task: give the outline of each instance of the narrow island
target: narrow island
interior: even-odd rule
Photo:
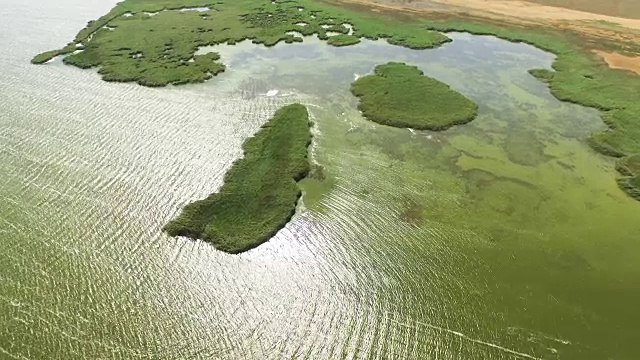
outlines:
[[[244,156],[233,164],[224,177],[224,183],[220,190],[206,198],[187,205],[179,216],[167,224],[164,229],[170,236],[183,236],[200,239],[211,243],[219,250],[236,254],[252,249],[267,241],[286,225],[294,215],[297,203],[302,193],[297,183],[309,174],[308,146],[311,142],[310,123],[307,109],[302,104],[292,104],[279,109],[271,119],[252,137],[247,139],[243,144]]]
[[[367,119],[383,125],[424,130],[444,130],[454,125],[464,124],[473,120],[477,115],[477,106],[474,102],[452,89],[446,84],[427,76],[415,66],[397,62],[390,62],[383,65],[376,66],[373,74],[358,78],[351,86],[351,91],[359,100],[358,108]]]

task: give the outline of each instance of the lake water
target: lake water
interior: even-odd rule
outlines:
[[[32,0],[0,6],[0,60],[4,65],[0,77],[0,244],[0,359],[494,359],[637,359],[640,355],[640,220],[640,204],[626,197],[616,186],[612,160],[594,153],[584,142],[589,133],[604,127],[596,111],[558,101],[526,70],[550,65],[554,56],[529,46],[464,34],[450,34],[454,41],[435,50],[413,51],[370,40],[349,48],[331,48],[314,39],[268,49],[248,43],[216,48],[228,66],[227,72],[204,84],[156,89],[102,82],[94,70],[84,71],[55,62],[41,67],[28,64],[32,55],[67,43],[86,22],[107,12],[114,2],[66,0],[54,3]],[[307,104],[314,121],[313,160],[324,168],[325,182],[304,181],[305,197],[296,218],[271,241],[240,256],[221,253],[206,243],[165,236],[160,228],[187,203],[219,189],[225,171],[241,154],[241,144],[282,105],[297,101]],[[387,128],[361,119],[348,87],[355,77],[370,73],[374,66],[391,60],[411,63],[479,103],[479,117],[470,124],[439,133]]]

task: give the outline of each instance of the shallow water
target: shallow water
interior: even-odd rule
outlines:
[[[435,50],[415,51],[370,41],[342,49],[327,47],[310,37],[303,43],[266,48],[247,43],[218,48],[229,71],[204,84],[158,89],[102,82],[94,71],[83,71],[55,62],[42,67],[27,64],[32,54],[58,46],[91,19],[106,13],[113,3],[65,1],[54,5],[39,1],[2,6],[0,30],[1,59],[6,68],[0,76],[0,170],[4,180],[0,188],[0,239],[5,247],[0,258],[0,358],[104,358],[127,359],[253,358],[580,359],[634,359],[639,352],[638,335],[640,205],[617,190],[612,160],[593,153],[583,141],[590,132],[603,127],[596,111],[556,101],[543,84],[526,73],[529,68],[549,67],[553,56],[526,45],[462,34],[452,34],[453,42]],[[240,145],[280,106],[297,100],[307,104],[315,121],[314,161],[322,165],[328,181],[306,181],[304,203],[297,217],[271,241],[238,257],[222,253],[201,242],[169,238],[159,230],[185,204],[218,189],[231,162],[241,154]],[[367,74],[375,65],[392,60],[410,62],[479,103],[480,115],[473,123],[437,133],[386,128],[361,119],[348,87],[355,76]],[[59,8],[69,9],[62,18],[54,15]]]

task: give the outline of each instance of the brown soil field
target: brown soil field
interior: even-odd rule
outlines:
[[[340,2],[372,6],[374,11],[399,11],[415,13],[440,13],[457,14],[468,17],[481,18],[510,23],[550,27],[580,34],[591,41],[587,41],[589,47],[602,57],[611,67],[629,70],[637,73],[640,68],[640,0],[532,0],[528,1],[514,0],[336,0]],[[597,40],[606,40],[606,46]],[[611,43],[616,44],[616,49],[611,48]]]
[[[617,69],[623,69],[632,71],[640,75],[640,57],[633,57],[627,56],[613,52],[608,52],[596,50],[595,52],[600,56],[604,58],[609,67]]]
[[[640,1],[636,0],[530,0],[530,2],[556,7],[578,10],[586,12],[613,16],[618,17],[640,19]]]

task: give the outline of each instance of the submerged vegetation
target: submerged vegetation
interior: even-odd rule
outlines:
[[[211,242],[217,249],[231,253],[239,253],[253,248],[268,240],[284,227],[294,214],[297,202],[301,194],[297,182],[306,177],[310,170],[307,149],[311,141],[310,124],[306,108],[299,104],[292,104],[279,109],[271,119],[252,137],[243,143],[244,156],[235,162],[224,177],[224,184],[219,191],[202,200],[197,201],[186,206],[178,217],[165,226],[164,230],[172,236],[186,236]]]
[[[375,122],[385,125],[425,130],[444,130],[454,125],[467,123],[473,120],[477,114],[477,105],[464,96],[438,80],[425,76],[423,72],[414,66],[396,62],[391,62],[375,67],[374,74],[362,77],[353,82],[351,88],[352,93],[360,99],[358,107],[366,118]]]

